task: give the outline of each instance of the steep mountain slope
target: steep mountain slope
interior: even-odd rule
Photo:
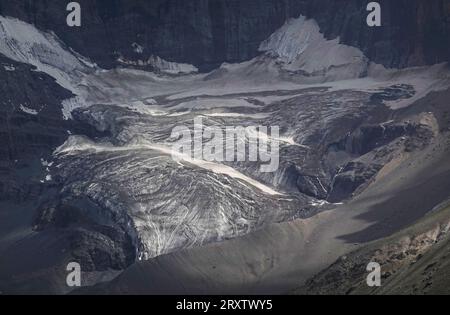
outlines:
[[[359,47],[364,54],[371,60],[389,67],[401,68],[420,65],[440,63],[448,60],[450,53],[450,47],[447,42],[450,35],[450,4],[449,0],[413,1],[404,0],[396,1],[384,0],[378,1],[382,9],[382,27],[366,28],[366,22],[367,12],[365,11],[368,1],[360,0],[341,1],[337,0],[314,0],[309,2],[304,14],[315,19],[326,37],[331,39],[339,37],[342,42],[348,45]]]
[[[332,265],[311,279],[307,281],[305,285],[295,290],[293,294],[449,294],[448,279],[449,272],[448,259],[450,251],[448,235],[450,224],[448,202],[439,206],[417,223],[410,227],[388,238],[377,241],[357,251],[341,257]],[[367,262],[376,262],[380,264],[382,273],[381,287],[369,287],[366,283],[366,278],[368,274],[366,270]]]
[[[37,164],[36,174],[38,178],[41,167],[40,159],[48,159],[54,148],[63,143],[66,137],[65,126],[62,117],[60,102],[65,98],[69,97],[71,94],[56,84],[52,78],[42,73],[32,72],[30,66],[13,61],[0,56],[1,96],[0,106],[2,123],[0,128],[2,145],[0,151],[0,158],[2,165],[2,175],[0,179],[1,200],[10,199],[19,201],[39,195],[39,180],[45,178],[45,174],[33,181],[26,177],[28,167],[33,169],[33,163]],[[21,178],[16,182],[12,177]]]
[[[385,245],[388,255],[399,255],[400,262],[406,267],[409,262],[395,245],[396,240],[407,238],[413,240],[424,231],[426,237],[430,236],[432,240],[425,243],[432,247],[436,235],[445,236],[434,231],[434,226],[442,226],[442,231],[446,231],[445,218],[449,212],[425,215],[449,198],[450,166],[448,155],[450,148],[448,108],[445,101],[450,91],[433,94],[409,108],[398,112],[398,117],[404,119],[423,119],[437,132],[429,144],[413,150],[407,143],[398,144],[396,158],[386,165],[367,189],[350,201],[307,219],[272,225],[261,230],[233,240],[177,252],[133,265],[112,282],[80,291],[89,293],[152,294],[158,293],[191,294],[257,293],[262,294],[287,293],[333,263],[339,257],[344,257],[322,274],[307,284],[299,293],[346,293],[352,282],[346,283],[347,275],[358,284],[366,278],[361,276],[377,249]],[[415,226],[385,240],[378,241],[371,245],[372,241],[386,237],[415,223]],[[438,123],[425,117],[428,112],[439,118]],[[401,288],[393,285],[384,292],[398,292]],[[418,236],[411,244],[422,244]],[[404,274],[405,281],[411,280]],[[361,248],[354,254],[347,254]]]
[[[84,285],[95,284],[127,271],[110,285],[113,291],[178,292],[191,289],[195,292],[282,292],[290,290],[359,244],[385,237],[411,224],[448,196],[446,153],[448,133],[447,97],[450,78],[447,64],[402,69],[387,69],[373,60],[392,66],[423,65],[444,59],[446,45],[429,54],[421,41],[405,51],[402,45],[379,50],[356,41],[352,47],[326,33],[322,34],[322,23],[304,16],[288,19],[297,9],[312,14],[330,14],[331,0],[321,13],[308,1],[199,1],[105,2],[97,0],[83,3],[89,21],[82,29],[66,31],[64,7],[43,1],[1,2],[0,13],[17,16],[33,24],[0,15],[0,52],[3,56],[1,75],[5,77],[3,107],[7,118],[1,140],[9,146],[1,161],[7,165],[1,188],[7,195],[0,208],[3,220],[0,242],[0,291],[8,293],[37,292],[65,293],[70,290],[65,283],[65,265],[70,261],[81,262]],[[174,159],[172,131],[182,125],[193,130],[200,118],[204,127],[215,127],[222,132],[230,126],[279,126],[280,134],[245,132],[236,138],[247,147],[254,141],[267,146],[279,142],[279,167],[273,172],[262,172],[263,161],[205,161],[184,153]],[[424,20],[440,20],[442,15],[415,7]],[[379,34],[399,35],[396,22]],[[350,15],[363,9],[358,1],[351,1]],[[429,189],[429,197],[418,194],[408,199],[406,194]],[[414,50],[424,49],[418,58]],[[236,147],[225,143],[224,150]],[[25,166],[15,161],[25,158]],[[306,262],[296,264],[300,256]],[[400,19],[400,29],[407,25]],[[376,43],[386,40],[383,35]]]
[[[440,63],[448,60],[450,55],[449,0],[415,0],[379,1],[382,7],[383,26],[379,28],[368,28],[366,22],[366,0],[245,0],[135,0],[131,2],[126,0],[80,0],[83,14],[83,26],[79,29],[70,29],[65,23],[67,14],[64,2],[40,0],[23,0],[13,1],[1,0],[0,5],[0,15],[15,17],[35,25],[42,30],[52,30],[69,46],[83,55],[90,58],[104,68],[111,68],[120,64],[119,59],[147,61],[153,55],[170,61],[193,64],[203,71],[210,71],[224,62],[240,62],[257,56],[260,43],[267,38],[289,18],[296,18],[301,14],[316,20],[327,39],[339,38],[343,43],[357,47],[371,60],[389,67],[403,67]]]
[[[131,1],[79,0],[83,11],[83,27],[78,30],[69,29],[65,23],[67,13],[65,9],[66,3],[39,0],[35,1],[22,0],[13,2],[1,0],[0,14],[15,17],[34,24],[43,30],[53,30],[61,39],[75,50],[97,62],[101,67],[110,68],[120,64],[118,59],[147,61],[152,55],[171,61],[193,64],[203,70],[209,71],[225,61],[234,62],[250,59],[256,56],[259,43],[266,38],[276,29],[283,24],[287,17],[298,11],[299,4],[291,1],[255,0],[245,1],[175,0],[155,0],[151,1],[141,0]],[[143,48],[135,50],[136,44]]]
[[[450,160],[448,159],[450,122],[449,110],[446,99],[448,92],[430,95],[412,106],[403,110],[403,114],[414,114],[431,111],[437,119],[434,123],[436,129],[443,135],[435,140],[431,150],[425,150],[421,157],[409,165],[415,167],[426,165],[428,160],[441,155],[441,161],[431,167],[426,167],[425,180],[421,185],[422,179],[412,183],[412,190],[407,186],[379,210],[385,211],[390,208],[395,209],[392,219],[401,211],[409,215],[408,222],[402,225],[403,229],[387,238],[376,239],[384,235],[377,232],[382,228],[395,232],[398,227],[393,227],[388,220],[381,221],[362,233],[357,233],[348,237],[351,241],[360,240],[375,241],[371,242],[363,248],[341,257],[330,266],[310,279],[301,287],[294,291],[295,294],[448,294],[448,252],[449,210],[448,201],[445,197],[448,193],[448,181]],[[367,263],[372,261],[377,262],[381,265],[382,277],[382,287],[369,288],[365,282],[367,274],[366,269]],[[428,214],[423,217],[414,215],[413,207],[418,207],[431,210]],[[364,233],[369,234],[371,238],[363,237]],[[416,222],[409,226],[410,221]],[[407,179],[401,177],[401,182]],[[436,201],[442,199],[442,204]]]

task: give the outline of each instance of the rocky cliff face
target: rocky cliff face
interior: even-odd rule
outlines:
[[[249,59],[255,56],[260,43],[285,22],[286,18],[299,12],[297,3],[291,8],[290,1],[257,0],[245,1],[176,0],[132,1],[116,0],[112,1],[96,0],[81,0],[82,14],[82,29],[71,29],[66,24],[66,2],[38,1],[1,2],[0,14],[14,16],[43,28],[54,30],[58,36],[80,53],[90,57],[104,67],[113,67],[119,57],[134,60],[146,60],[153,54],[172,61],[191,63],[203,70],[209,70],[225,61],[231,62]],[[137,45],[143,49],[136,49]]]
[[[0,56],[0,145],[0,201],[11,199],[17,202],[27,198],[37,198],[44,187],[40,180],[45,181],[44,166],[40,162],[41,157],[44,161],[57,146],[64,142],[67,135],[66,129],[67,125],[62,119],[60,100],[71,96],[69,92],[58,86],[52,78],[42,73],[32,71],[30,66],[17,63]]]
[[[316,19],[327,38],[340,37],[341,41],[346,44],[359,47],[371,60],[389,67],[404,67],[438,63],[449,60],[450,54],[450,0],[433,0],[429,1],[417,0],[410,1],[406,0],[393,1],[387,0],[378,1],[382,8],[382,27],[367,28],[366,19],[367,15],[366,4],[370,1],[362,0],[352,0],[348,1],[336,0],[316,0],[308,2],[307,10],[305,14]]]
[[[193,64],[203,71],[211,70],[224,62],[237,62],[250,59],[257,55],[260,43],[276,30],[290,17],[297,17],[301,14],[316,19],[325,35],[330,39],[339,37],[343,43],[359,47],[370,59],[389,67],[402,67],[437,63],[448,60],[450,51],[450,29],[450,0],[381,1],[383,27],[371,28],[366,25],[366,0],[246,0],[175,0],[131,1],[80,0],[82,11],[82,28],[69,28],[66,24],[66,2],[39,0],[2,1],[0,3],[0,14],[16,17],[45,29],[53,30],[65,42],[78,52],[93,59],[103,67],[110,68],[118,64],[118,60],[147,61],[152,54],[168,60]]]

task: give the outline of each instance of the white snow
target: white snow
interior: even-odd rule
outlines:
[[[301,148],[309,149],[309,147],[301,144],[296,143],[293,137],[291,136],[289,137],[280,137],[275,140],[277,140],[281,142],[283,142],[289,145],[294,146],[303,147]]]
[[[217,98],[208,98],[204,99],[198,99],[181,103],[171,108],[174,109],[203,109],[222,108],[245,107],[259,108],[259,106],[253,104],[242,98],[229,99]]]
[[[178,63],[167,61],[157,56],[151,56],[149,60],[149,63],[156,68],[162,71],[163,72],[171,74],[181,74],[185,73],[185,74],[198,72],[198,70],[195,66],[188,64],[182,63]]]
[[[296,146],[301,147],[307,149],[309,149],[309,147],[304,145],[299,144],[294,141],[293,137],[284,136],[276,137],[270,136],[267,134],[261,131],[262,130],[248,129],[250,130],[246,130],[247,134],[247,136],[258,140],[267,143],[272,142],[274,141],[280,143],[280,142],[290,146]]]
[[[132,42],[132,46],[134,51],[135,52],[139,54],[142,54],[144,51],[144,47],[143,47],[137,43],[135,42],[133,44]]]
[[[270,52],[274,53],[282,60],[288,63],[291,63],[296,60],[298,56],[305,52],[309,45],[316,40],[316,33],[318,30],[314,22],[303,17],[296,19],[289,19],[281,28],[271,35],[269,39],[261,43],[259,50],[265,52]]]
[[[268,55],[238,64],[225,64],[216,72],[209,74],[188,74],[181,76],[164,76],[144,71],[129,69],[101,70],[93,63],[63,45],[54,34],[39,31],[34,26],[13,18],[0,16],[0,53],[14,60],[30,64],[55,78],[60,85],[72,91],[76,96],[63,102],[63,115],[69,120],[73,109],[99,103],[130,107],[134,110],[151,115],[164,115],[166,111],[171,115],[183,115],[170,113],[172,109],[202,110],[238,107],[260,107],[241,97],[235,97],[239,93],[265,92],[265,96],[259,96],[261,101],[269,103],[302,94],[301,90],[317,87],[325,87],[331,90],[342,90],[349,89],[373,91],[391,84],[412,84],[417,92],[413,98],[389,103],[393,108],[406,106],[431,91],[439,90],[449,86],[448,69],[445,65],[402,70],[386,70],[381,66],[367,63],[366,59],[358,49],[340,44],[338,39],[326,40],[321,33],[316,22],[305,18],[291,19],[260,46],[261,51]],[[198,71],[194,66],[166,61],[156,56],[152,56],[146,61],[166,73],[189,73]],[[279,62],[284,70],[298,70],[315,73],[320,77],[317,81],[280,75]],[[202,96],[202,98],[182,102],[170,108],[162,108],[153,98],[159,96],[167,96],[167,100],[173,101],[184,98]],[[211,112],[207,115],[232,117],[237,115]],[[291,96],[276,93],[281,90],[297,91]],[[363,68],[367,70],[368,77],[359,78],[360,72]]]
[[[264,119],[270,117],[271,113],[263,113],[247,114],[231,112],[219,112],[215,113],[211,113],[205,114],[205,116],[212,117],[220,117],[239,118],[258,119]]]
[[[151,55],[147,60],[128,60],[122,57],[118,57],[117,61],[123,64],[128,65],[137,66],[141,67],[150,66],[158,70],[163,73],[168,74],[176,75],[197,73],[199,69],[190,64],[172,62],[164,60],[158,56]]]
[[[29,108],[21,104],[20,107],[21,110],[26,113],[32,115],[36,115],[40,112],[39,111]]]
[[[62,111],[64,119],[67,120],[72,118],[71,113],[74,109],[87,106],[88,105],[87,103],[82,96],[75,96],[75,97],[64,100],[63,100],[62,104],[63,106]]]
[[[154,105],[148,105],[141,101],[136,101],[134,102],[129,103],[131,104],[121,105],[121,106],[132,110],[133,111],[146,115],[155,116],[164,116],[169,114],[164,110],[162,110],[160,106]]]
[[[322,200],[316,199],[318,200],[314,200],[310,201],[310,205],[314,206],[319,207],[329,204],[327,201],[323,200]]]
[[[322,75],[327,72],[327,76],[333,79],[357,78],[363,73],[367,65],[367,59],[359,49],[339,43],[339,38],[332,40],[327,40],[320,32],[320,28],[315,20],[301,16],[296,19],[290,19],[278,30],[259,46],[259,50],[274,56],[284,63],[284,69],[294,71],[301,70],[311,74],[318,74]],[[336,72],[334,68],[339,68]]]
[[[41,157],[41,162],[42,166],[47,167],[51,167],[54,163],[55,162],[50,162],[50,163],[42,158]]]
[[[0,16],[0,53],[9,58],[16,61],[30,64],[36,67],[40,71],[48,74],[56,79],[59,84],[70,91],[74,91],[74,77],[78,77],[76,73],[86,71],[86,67],[75,55],[68,51],[57,38],[54,34],[46,33],[37,30],[33,25],[26,23],[14,18]]]
[[[83,76],[90,72],[94,71],[96,65],[85,58],[74,52],[69,48],[65,47],[55,34],[43,32],[37,29],[32,25],[14,18],[0,16],[0,53],[13,60],[35,66],[37,70],[46,73],[55,79],[58,84],[67,89],[77,96],[81,94],[78,86]],[[70,118],[70,112],[76,107],[85,106],[85,102],[77,98],[78,99],[67,100],[62,103],[64,107],[63,112],[66,119]]]
[[[16,70],[14,66],[12,65],[4,65],[3,68],[4,66],[4,70],[11,72]]]
[[[55,154],[77,155],[86,151],[90,153],[121,151],[134,155],[135,151],[140,151],[146,156],[167,159],[173,156],[179,158],[175,166],[203,168],[209,176],[216,178],[216,174],[222,174],[225,183],[234,177],[241,186],[231,188],[224,184],[224,189],[234,190],[245,187],[254,189],[255,193],[262,193],[282,198],[287,196],[275,190],[282,177],[282,173],[263,181],[272,183],[271,187],[242,173],[231,166],[197,159],[174,151],[170,143],[156,143],[143,139],[134,141],[135,137],[152,138],[153,142],[162,139],[153,136],[152,132],[167,120],[169,129],[171,121],[167,117],[180,116],[181,121],[194,110],[202,110],[202,114],[212,117],[245,118],[264,119],[271,113],[258,113],[263,107],[252,103],[254,99],[268,104],[308,93],[320,93],[311,89],[315,87],[326,88],[330,91],[345,90],[359,90],[373,92],[394,84],[412,84],[418,93],[412,99],[388,102],[391,107],[406,106],[429,92],[450,86],[447,65],[401,70],[387,70],[380,66],[368,63],[362,52],[355,48],[339,44],[339,39],[327,40],[322,35],[316,22],[302,17],[290,20],[261,45],[260,49],[264,54],[252,60],[237,64],[224,64],[215,72],[208,74],[197,74],[197,68],[191,65],[172,62],[153,56],[146,60],[134,61],[119,59],[126,65],[149,65],[161,71],[154,73],[132,69],[101,70],[93,63],[63,45],[54,34],[39,31],[34,26],[14,19],[0,17],[0,53],[14,60],[30,64],[55,78],[60,85],[69,89],[77,96],[63,102],[63,116],[69,120],[73,109],[94,104],[108,105],[125,107],[132,111],[153,117],[146,119],[144,124],[126,130],[117,137],[123,146],[115,146],[109,143],[94,142],[82,137],[71,135],[65,143],[56,150]],[[304,147],[297,133],[294,139],[293,131],[287,130],[279,138],[264,134],[258,136],[266,142],[277,140],[286,145]],[[149,230],[159,230],[158,221],[147,218],[142,227]],[[97,127],[102,128],[101,116],[106,112],[93,110],[91,117],[100,122]],[[223,212],[223,228],[219,226],[218,233],[227,237],[226,213]],[[43,182],[52,180],[49,170],[51,166],[47,161],[41,161],[47,172]],[[134,42],[133,47],[136,53],[143,53],[145,49]],[[310,203],[319,206],[327,205],[325,201],[315,200]],[[117,117],[117,121],[127,119],[129,112],[123,116]],[[250,99],[248,93],[263,92]],[[238,107],[246,107],[246,113],[239,113]],[[23,111],[34,113],[32,109],[22,107]],[[104,121],[111,122],[107,112]],[[361,74],[367,72],[368,77],[360,78]],[[180,222],[187,222],[182,218]]]
[[[369,64],[367,71],[368,77],[323,82],[323,80],[312,84],[307,84],[301,81],[297,83],[273,73],[267,73],[262,81],[263,75],[253,75],[255,65],[251,62],[234,65],[225,65],[226,72],[217,78],[205,80],[208,74],[198,74],[179,77],[160,77],[153,73],[138,70],[122,69],[99,71],[85,77],[83,81],[83,86],[89,86],[86,98],[89,104],[99,103],[106,104],[128,104],[130,100],[137,101],[141,100],[145,104],[152,104],[147,101],[159,96],[166,96],[167,101],[176,101],[185,98],[192,98],[187,101],[182,101],[174,106],[164,108],[164,110],[186,109],[185,113],[170,114],[170,116],[188,114],[192,109],[205,110],[216,110],[220,108],[247,107],[262,108],[250,102],[244,97],[235,95],[242,93],[264,92],[264,96],[254,96],[255,99],[268,103],[279,101],[304,94],[306,89],[317,88],[326,88],[330,91],[349,90],[357,90],[369,92],[373,92],[385,87],[396,84],[411,84],[417,92],[414,98],[387,103],[391,106],[406,106],[431,91],[440,90],[449,86],[449,73],[447,65],[440,65],[403,70],[393,69],[389,70],[379,65]],[[277,92],[289,90],[296,92],[284,95]],[[310,90],[311,95],[319,92]],[[84,106],[77,103],[74,107]]]

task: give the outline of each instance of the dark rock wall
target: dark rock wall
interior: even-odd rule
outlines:
[[[317,20],[322,30],[328,38],[335,38],[339,36],[343,43],[361,48],[364,53],[372,60],[389,67],[404,67],[438,63],[449,60],[450,56],[450,0],[379,0],[382,10],[382,27],[367,28],[366,19],[367,15],[366,6],[370,1],[364,0],[314,0],[309,1],[306,15],[313,17]]]
[[[67,137],[66,124],[62,117],[61,104],[62,100],[71,96],[71,93],[60,87],[54,79],[42,73],[31,70],[31,66],[14,62],[0,56],[0,201],[11,199],[17,201],[32,197],[37,197],[43,188],[39,181],[43,176],[40,158],[46,159],[56,147],[62,144]],[[21,109],[36,111],[36,114],[30,114]]]
[[[448,60],[450,53],[450,0],[381,0],[383,27],[369,28],[366,23],[366,0],[79,0],[82,7],[82,28],[69,28],[66,24],[66,6],[69,1],[40,0],[0,0],[0,14],[16,17],[35,24],[40,28],[53,30],[67,43],[78,52],[91,58],[105,68],[115,67],[118,55],[133,60],[146,59],[153,54],[171,61],[192,63],[204,71],[210,70],[224,62],[236,62],[249,59],[257,55],[259,44],[284,23],[287,18],[302,14],[316,19],[328,38],[340,37],[342,42],[359,47],[373,60],[390,67],[402,67],[436,63]],[[145,47],[143,54],[137,54],[132,47],[133,42]]]
[[[256,55],[259,44],[284,23],[288,16],[299,15],[298,4],[290,6],[288,0],[248,0],[244,1],[198,0],[80,0],[82,11],[82,28],[71,28],[66,25],[66,6],[69,1],[26,0],[12,1],[0,0],[0,14],[13,16],[35,24],[41,28],[54,30],[62,39],[80,53],[90,57],[104,67],[113,67],[119,55],[129,59],[146,59],[153,54],[171,61],[185,62],[194,64],[203,70],[210,70],[225,61],[234,62],[250,59]],[[143,54],[134,53],[132,43],[137,43],[145,48]]]

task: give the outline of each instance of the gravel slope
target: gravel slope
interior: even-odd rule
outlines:
[[[375,240],[384,238],[411,225],[449,197],[450,175],[448,120],[439,120],[436,131],[436,135],[428,146],[418,151],[401,154],[382,170],[376,180],[362,193],[351,201],[332,210],[324,212],[308,219],[273,225],[244,237],[225,242],[179,252],[134,265],[108,284],[82,290],[82,292],[99,293],[157,293],[185,294],[262,293],[286,293],[297,287],[344,255],[359,249]],[[441,108],[445,108],[445,102],[438,106],[437,100],[444,98],[449,92],[432,94],[426,104],[434,104],[434,114],[444,115]],[[422,116],[408,112],[399,114],[415,119]],[[359,261],[360,264],[367,265],[367,261]],[[421,105],[423,109],[429,109],[426,105]]]

